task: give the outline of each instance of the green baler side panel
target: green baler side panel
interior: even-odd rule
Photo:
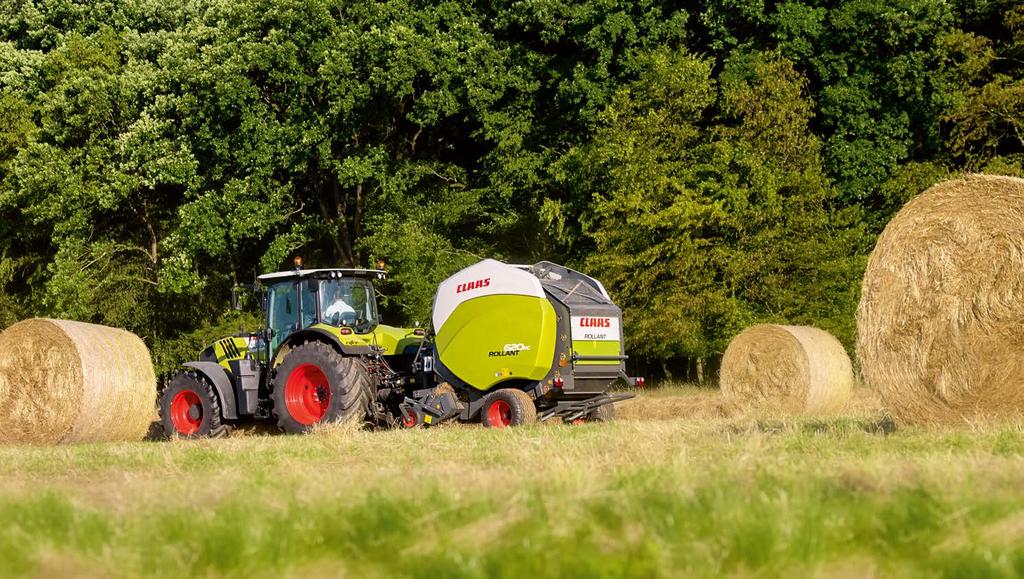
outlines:
[[[575,353],[581,356],[617,356],[621,355],[621,345],[619,340],[604,341],[586,340],[574,340],[572,345]],[[617,365],[622,363],[618,360],[603,360],[601,361],[580,361],[576,363],[579,365]]]
[[[459,305],[436,335],[435,344],[440,361],[458,377],[476,389],[487,390],[499,382],[509,379],[542,380],[552,368],[557,330],[557,317],[553,307],[546,299],[531,296],[503,295],[484,296],[466,301]],[[517,349],[521,345],[527,349]]]

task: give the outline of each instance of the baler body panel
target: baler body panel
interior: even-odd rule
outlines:
[[[554,310],[546,299],[530,296],[495,294],[464,301],[448,318],[441,331],[436,334],[435,342],[436,352],[442,364],[468,385],[479,390],[487,390],[499,383],[510,379],[538,381],[546,377],[552,367],[557,322]]]
[[[434,302],[433,315],[435,352],[446,379],[453,378],[476,390],[486,391],[505,381],[532,382],[543,392],[557,386],[561,394],[591,396],[605,392],[625,371],[620,308],[612,302],[602,285],[594,279],[564,267],[545,262],[530,266],[515,266],[492,260],[484,260],[457,273],[440,284]]]
[[[617,365],[622,362],[611,358],[622,355],[621,340],[620,319],[614,312],[603,312],[598,314],[582,316],[571,316],[571,327],[572,347],[574,352],[584,358],[576,363],[580,365]],[[600,357],[606,359],[598,360],[588,360],[587,357]]]
[[[440,284],[434,301],[432,318],[435,334],[435,346],[439,362],[461,381],[476,390],[487,390],[499,383],[510,380],[540,381],[548,375],[553,364],[557,331],[557,316],[538,279],[530,273],[495,260],[487,259],[458,272]]]
[[[621,309],[613,303],[603,286],[596,279],[547,261],[533,265],[531,269],[537,276],[559,315],[560,356],[564,354],[572,365],[560,373],[564,383],[563,392],[567,395],[589,395],[606,392],[613,383],[625,374],[625,359]]]

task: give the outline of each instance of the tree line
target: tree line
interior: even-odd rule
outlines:
[[[380,291],[389,322],[426,321],[437,281],[485,255],[522,263],[550,258],[601,278],[624,311],[628,345],[633,356],[677,368],[719,355],[732,334],[756,322],[813,323],[852,343],[860,277],[877,234],[906,199],[953,172],[970,171],[1024,175],[1024,6],[1012,0],[926,0],[776,1],[540,0],[533,2],[391,0],[362,3],[333,0],[0,0],[0,325],[40,314],[126,327],[147,339],[164,373],[215,336],[254,323],[255,314],[229,311],[229,289],[259,273],[285,268],[296,253],[313,266],[367,266],[383,258],[392,274]]]

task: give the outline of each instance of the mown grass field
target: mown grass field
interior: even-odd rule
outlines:
[[[621,408],[616,424],[546,425],[501,431],[457,425],[427,430],[378,432],[330,429],[305,437],[247,435],[226,440],[98,445],[52,448],[0,447],[0,574],[7,576],[227,576],[458,577],[897,576],[1004,577],[1024,575],[1024,426],[1011,424],[957,429],[894,428],[863,403],[849,417],[827,420],[758,418],[724,412],[712,392],[678,388],[648,393]]]

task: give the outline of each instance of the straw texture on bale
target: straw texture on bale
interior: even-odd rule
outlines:
[[[147,434],[155,404],[156,380],[148,349],[139,337],[127,331],[98,325],[63,320],[31,319],[17,323],[0,334],[0,443],[26,443],[49,444],[84,442],[141,440]]]
[[[850,359],[841,343],[828,332],[812,327],[763,324],[747,328],[731,341],[722,359],[720,377],[722,394],[727,400],[742,405],[755,406],[760,411],[793,414],[827,414],[841,411],[849,401],[854,381]]]
[[[1024,180],[1008,177],[971,175],[937,184],[907,203],[887,225],[876,244],[865,273],[857,318],[858,329],[857,352],[864,379],[879,393],[890,412],[901,421],[911,423],[949,423],[1021,416],[1024,411]]]

